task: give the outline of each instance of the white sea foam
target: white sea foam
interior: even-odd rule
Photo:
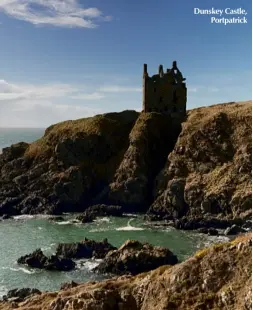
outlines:
[[[5,269],[13,271],[21,271],[27,274],[33,274],[37,272],[34,270],[29,270],[23,267],[14,268],[12,267],[3,267],[0,269]]]
[[[103,218],[99,218],[94,221],[96,222],[105,222],[109,223],[110,221],[109,217],[101,217]]]
[[[200,242],[197,246],[197,248],[209,247],[210,246],[213,244],[218,243],[224,243],[229,241],[230,239],[228,237],[224,236],[205,236],[206,238],[206,240],[202,240],[202,242]]]
[[[130,222],[131,223],[132,220],[133,222],[134,218],[132,218],[128,221],[127,226],[123,227],[116,228],[117,231],[143,231],[144,229],[145,228],[131,226]]]
[[[129,217],[134,218],[132,217],[136,218],[139,216],[136,214],[127,213],[123,213],[123,216]]]
[[[84,259],[82,260],[77,260],[76,262],[78,270],[79,269],[91,271],[97,266],[99,265],[102,260],[103,259],[90,260]]]
[[[22,220],[31,219],[35,217],[34,215],[18,215],[13,217],[15,218],[13,219],[18,220]]]
[[[0,286],[0,297],[2,297],[7,294],[8,290],[6,287],[7,286],[1,285]]]
[[[18,215],[13,217],[14,219],[19,220],[24,220],[36,218],[42,219],[46,219],[50,217],[51,217],[51,215],[41,214],[29,215],[26,214],[22,215]]]
[[[74,223],[71,221],[62,221],[60,222],[56,222],[56,224],[61,225],[69,225]]]
[[[95,229],[91,229],[89,232],[93,233],[96,232],[94,233],[99,232],[104,232],[110,230],[107,228],[99,228]]]
[[[115,230],[120,231],[142,231],[145,229],[143,228],[131,226],[126,226],[124,227],[120,227]]]

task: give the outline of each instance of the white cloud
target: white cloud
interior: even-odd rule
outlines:
[[[29,22],[35,25],[51,25],[61,27],[70,27],[93,28],[97,27],[99,25],[97,23],[101,21],[109,21],[113,18],[110,16],[104,16],[100,10],[96,8],[88,8],[86,9],[82,8],[78,1],[80,0],[0,0],[0,11],[2,11],[6,14],[17,19]]]
[[[87,94],[77,94],[73,96],[70,97],[73,99],[88,100],[97,100],[101,99],[105,97],[104,94],[97,92],[93,92],[95,93]]]
[[[78,89],[67,84],[49,84],[43,85],[21,84],[17,84],[9,83],[4,80],[0,80],[0,102],[4,100],[4,101],[11,100],[38,100],[48,98],[56,98],[62,97],[75,92],[79,90]]]
[[[140,88],[127,87],[117,86],[106,86],[101,88],[100,89],[101,92],[112,93],[131,92],[140,92],[143,90]]]
[[[96,114],[102,113],[102,110],[93,106],[86,106],[82,104],[75,104],[71,98],[74,94],[82,94],[85,98],[85,94],[82,93],[83,89],[80,87],[67,84],[49,84],[43,85],[21,84],[10,83],[4,80],[0,80],[0,127],[43,127],[48,126],[54,123],[68,119],[76,119],[82,117],[92,116]],[[90,100],[92,96],[87,94],[85,99]]]

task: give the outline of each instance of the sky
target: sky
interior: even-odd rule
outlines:
[[[86,117],[102,113],[132,109],[140,111],[142,103],[142,82],[143,64],[147,62],[149,75],[157,74],[159,64],[163,64],[164,68],[170,68],[173,60],[177,60],[178,66],[186,79],[187,87],[187,109],[224,102],[251,100],[252,60],[251,56],[252,28],[251,20],[252,14],[251,1],[241,0],[193,0],[189,1],[147,0],[0,0],[0,127],[45,127],[60,121]],[[214,15],[194,14],[194,8],[204,10],[229,8],[234,10],[240,8],[246,10],[247,15]],[[211,23],[211,17],[220,18],[247,18],[247,23],[238,24]]]

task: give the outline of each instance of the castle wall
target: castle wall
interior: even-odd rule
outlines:
[[[184,83],[176,84],[173,77],[168,73],[161,75],[155,75],[149,78],[146,73],[143,78],[143,111],[148,112],[157,112],[175,114],[185,114],[186,109],[187,91],[186,87]]]

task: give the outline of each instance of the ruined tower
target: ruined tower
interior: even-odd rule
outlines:
[[[185,80],[177,66],[176,61],[173,61],[172,68],[167,70],[164,74],[163,66],[159,64],[158,73],[149,78],[147,70],[147,64],[144,64],[143,77],[143,112],[154,112],[167,113],[173,116],[184,116],[186,113],[187,91]]]

